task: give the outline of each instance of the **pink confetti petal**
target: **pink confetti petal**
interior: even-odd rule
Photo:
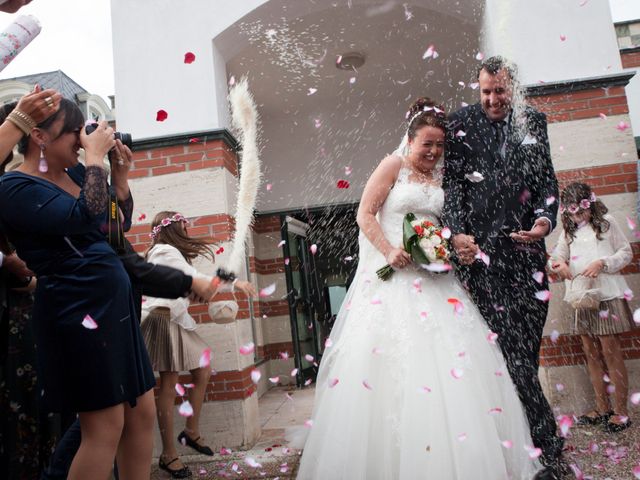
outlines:
[[[307,386],[311,384],[313,380],[314,379],[311,378],[307,379],[304,383],[305,386]]]
[[[479,250],[477,254],[475,256],[476,259],[480,259],[486,266],[489,266],[490,264],[490,257],[485,253]]]
[[[502,441],[501,443],[504,448],[508,449],[512,448],[513,444],[514,443],[510,440],[504,440],[506,441]]]
[[[191,417],[193,414],[193,409],[189,401],[185,401],[180,405],[179,410],[179,414],[184,417]]]
[[[313,425],[313,420],[311,419],[309,419],[305,421],[304,424],[306,427],[311,428]]]
[[[316,93],[318,89],[311,87],[313,88],[308,88],[308,92],[307,94],[308,96],[312,95]]]
[[[447,240],[451,238],[452,233],[450,229],[448,227],[444,227],[441,231],[442,238],[447,239]]]
[[[620,121],[616,126],[617,129],[621,132],[623,132],[629,128],[630,128],[630,126],[627,122],[623,121]]]
[[[477,89],[479,87],[479,83],[477,82],[472,82],[474,83],[469,83],[469,87],[473,90]]]
[[[466,440],[467,439],[467,435],[466,433],[462,433],[457,436],[458,441],[462,442]]]
[[[255,349],[255,344],[252,342],[242,345],[239,349],[239,353],[243,355],[248,355],[254,353]]]
[[[190,52],[186,52],[184,56],[184,63],[186,64],[190,64],[194,62],[196,57],[194,53]]]
[[[276,283],[273,283],[263,288],[259,291],[259,297],[263,298],[271,296],[275,292],[276,288]]]
[[[254,468],[261,468],[262,466],[261,464],[257,462],[254,458],[250,457],[246,457],[245,459],[245,463],[251,467]]]
[[[316,253],[318,248],[316,244],[312,244],[310,247],[310,251],[314,256]]]
[[[422,287],[421,289],[422,284],[422,280],[421,278],[417,278],[413,280],[413,287],[417,293],[421,293],[422,291]]]
[[[562,437],[567,437],[568,434],[570,429],[573,425],[573,418],[567,415],[563,415],[559,418],[558,423]]]
[[[271,183],[267,183],[265,187],[267,191],[271,191],[273,187],[273,185]]]
[[[464,370],[460,368],[452,368],[450,372],[451,376],[455,379],[460,379],[464,374]]]
[[[533,276],[534,280],[538,283],[541,284],[543,283],[544,277],[545,276],[544,272],[538,271],[533,274]]]
[[[370,303],[373,305],[378,305],[382,303],[381,299],[376,295],[374,295],[371,300]]]
[[[570,467],[573,472],[575,476],[576,480],[584,480],[584,478],[585,478],[583,473],[580,469],[576,464],[570,464]]]
[[[464,131],[460,130],[458,130],[455,134],[456,137],[461,138],[466,136],[466,133]]]
[[[383,353],[383,351],[382,349],[378,347],[374,347],[372,350],[372,354],[376,355],[379,354]]]
[[[551,292],[548,290],[543,290],[535,293],[535,296],[538,300],[546,302],[551,298]]]
[[[229,449],[224,447],[221,447],[219,452],[221,456],[223,456],[230,455],[232,452],[233,451]]]
[[[305,354],[304,358],[309,362],[313,362],[314,361],[314,357],[313,356],[309,354]]]
[[[346,176],[350,175],[352,172],[352,168],[349,166],[345,166],[344,171]]]
[[[339,379],[337,378],[331,378],[333,379],[329,379],[329,388],[333,388],[334,387],[339,383]]]
[[[185,395],[185,390],[183,386],[179,383],[176,383],[175,385],[175,389],[178,395],[183,396]]]
[[[630,230],[635,230],[636,228],[636,224],[635,220],[630,217],[628,217],[626,218],[628,227]]]
[[[99,327],[98,326],[94,319],[88,314],[84,317],[84,318],[82,322],[82,326],[90,330],[96,329]]]
[[[555,343],[557,342],[560,335],[559,331],[555,330],[553,330],[550,335],[550,338],[553,343]]]
[[[599,115],[600,119],[605,120],[607,119],[607,115],[603,113],[599,113]]]
[[[141,213],[137,219],[137,221],[141,222],[142,221],[146,219],[146,214],[142,213]]]
[[[631,393],[630,399],[631,403],[635,405],[636,405],[640,404],[640,392],[636,392],[632,394]]]
[[[488,342],[495,345],[496,342],[498,337],[498,334],[491,331],[490,330],[486,338]]]
[[[432,392],[432,389],[427,386],[423,386],[419,388],[419,392],[423,393],[427,393],[427,394]]]
[[[296,376],[298,372],[298,368],[294,368],[290,373],[290,376],[294,377]]]
[[[251,379],[254,384],[258,384],[259,380],[260,380],[262,375],[260,371],[256,369],[255,369],[251,371],[250,375]]]
[[[421,311],[419,315],[420,315],[420,317],[423,321],[427,319],[427,312],[423,311]]]
[[[285,265],[289,265],[290,263],[290,257],[289,259],[288,257],[284,259],[284,263]]]
[[[491,415],[495,415],[503,412],[503,409],[499,407],[495,407],[495,408],[490,409],[488,413]]]
[[[481,61],[485,58],[484,54],[482,52],[478,52],[475,57],[476,60]]]
[[[566,41],[566,36],[561,34],[560,36],[560,40],[563,42]]]
[[[211,348],[206,348],[201,355],[199,360],[199,364],[200,368],[205,368],[209,366],[210,366],[211,358]]]
[[[640,479],[640,465],[638,465],[633,468],[632,472],[636,479]]]
[[[422,267],[431,272],[440,273],[449,271],[453,269],[453,268],[450,264],[446,263],[436,263],[434,262]]]
[[[560,383],[559,383],[557,384],[556,385],[556,389],[558,392],[562,392],[563,391],[565,387],[564,384]]]
[[[434,45],[429,45],[427,49],[423,55],[422,59],[433,58],[433,59],[437,58],[438,54],[435,49]]]
[[[168,113],[165,110],[161,109],[157,111],[156,116],[156,121],[161,122],[165,121],[168,117]]]
[[[453,304],[454,308],[454,313],[457,314],[462,314],[464,310],[464,306],[462,302],[456,298],[448,298],[447,301],[448,303]]]
[[[289,358],[289,353],[285,351],[286,352],[279,352],[279,355],[282,360],[285,360]]]
[[[528,452],[529,458],[534,459],[535,459],[539,458],[542,454],[542,449],[531,446],[524,446],[525,450]]]
[[[362,384],[366,389],[371,390],[372,390],[372,387],[366,379],[362,381]]]
[[[623,294],[625,299],[625,300],[630,301],[632,300],[634,296],[632,291],[630,289],[626,289]]]
[[[285,245],[286,243],[286,241],[285,240],[281,240],[278,244],[277,247],[278,245],[278,249],[279,248]]]
[[[276,377],[269,377],[268,379],[271,383],[276,384],[280,381],[280,377],[278,376],[274,376]]]

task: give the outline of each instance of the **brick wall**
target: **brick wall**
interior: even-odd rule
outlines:
[[[636,50],[630,51],[621,51],[621,59],[623,68],[631,68],[640,67],[640,49]]]
[[[629,113],[624,86],[619,86],[604,88],[597,88],[571,92],[552,94],[541,96],[530,97],[527,103],[547,115],[549,123],[560,122],[590,118],[596,118],[603,114],[609,116]]]

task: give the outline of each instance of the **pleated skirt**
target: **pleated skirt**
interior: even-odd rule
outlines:
[[[623,298],[617,298],[600,302],[599,309],[576,309],[574,319],[574,333],[582,335],[610,335],[623,333],[637,328],[633,320],[633,316],[627,301]]]
[[[195,330],[187,330],[170,320],[170,309],[162,307],[153,309],[141,325],[142,334],[148,351],[152,366],[154,371],[165,372],[175,372],[188,371],[199,368],[200,359],[204,351],[210,348]]]

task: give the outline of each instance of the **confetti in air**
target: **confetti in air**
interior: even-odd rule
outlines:
[[[94,319],[88,314],[84,317],[84,318],[82,322],[83,327],[90,330],[96,329],[99,327],[98,326]]]
[[[271,296],[276,290],[276,283],[273,283],[263,288],[259,291],[259,297],[263,298]]]
[[[190,64],[194,62],[196,57],[195,58],[195,54],[191,52],[186,52],[184,56],[184,63],[186,64]]]
[[[193,416],[193,409],[189,401],[185,401],[180,405],[179,410],[179,414],[184,417],[189,417]]]
[[[259,381],[262,375],[260,371],[256,369],[255,369],[251,371],[250,375],[251,379],[254,384],[258,384]]]
[[[209,366],[211,362],[211,352],[212,352],[211,348],[206,348],[201,355],[200,359],[199,360],[199,364],[200,368],[204,368]]]
[[[161,109],[157,111],[156,116],[156,121],[161,122],[165,121],[168,117],[168,113],[165,110]]]
[[[254,353],[255,349],[255,344],[252,342],[242,345],[239,349],[239,353],[243,355],[248,355]]]

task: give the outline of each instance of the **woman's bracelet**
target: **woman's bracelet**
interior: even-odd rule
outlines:
[[[37,123],[27,114],[19,110],[15,109],[5,118],[12,123],[17,127],[26,135],[30,135],[32,129],[36,127]]]

